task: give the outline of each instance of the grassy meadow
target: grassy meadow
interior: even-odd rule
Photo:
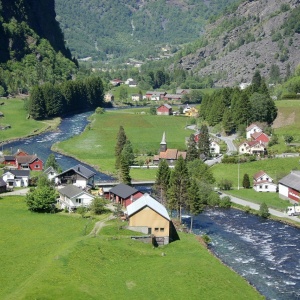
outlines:
[[[26,110],[24,106],[24,100],[16,98],[12,98],[8,99],[4,98],[0,98],[0,103],[4,103],[0,106],[0,110],[5,116],[0,118],[0,126],[6,126],[10,124],[11,128],[5,130],[1,130],[0,135],[0,142],[13,139],[24,137],[29,135],[38,133],[42,131],[51,126],[53,128],[57,126],[59,122],[58,118],[50,120],[38,121],[29,118]]]
[[[1,253],[0,284],[0,299],[144,299],[199,299],[200,294],[202,299],[264,299],[244,279],[225,266],[216,258],[192,235],[180,233],[180,240],[163,247],[154,248],[150,245],[129,239],[132,232],[124,229],[119,230],[116,221],[111,221],[100,232],[96,237],[87,235],[91,230],[94,224],[90,221],[75,215],[59,214],[39,214],[28,212],[22,197],[11,197],[0,198]]]
[[[190,122],[190,118],[178,116],[158,116],[149,114],[149,108],[139,109],[129,109],[113,111],[107,111],[103,114],[94,114],[91,119],[91,124],[81,135],[75,136],[71,139],[54,145],[53,149],[57,149],[65,153],[68,153],[90,164],[98,167],[102,171],[113,174],[115,163],[115,148],[117,135],[120,127],[122,125],[128,138],[131,142],[135,153],[142,156],[137,159],[145,159],[148,153],[150,157],[158,151],[163,133],[165,131],[168,148],[175,148],[185,150],[185,138],[189,136],[193,131],[184,128]],[[135,169],[130,171],[133,179],[154,179],[157,170],[145,169]]]

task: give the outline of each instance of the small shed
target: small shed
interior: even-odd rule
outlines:
[[[113,202],[120,204],[125,207],[126,207],[136,200],[142,196],[143,196],[143,193],[132,187],[128,185],[121,183],[110,189],[109,194],[109,199]]]

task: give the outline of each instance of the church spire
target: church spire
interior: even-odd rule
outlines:
[[[166,140],[165,133],[164,131],[162,138],[162,140],[160,144],[160,152],[165,152],[167,149],[167,145]]]

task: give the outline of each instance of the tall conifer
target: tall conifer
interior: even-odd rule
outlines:
[[[117,137],[117,142],[115,148],[115,156],[116,160],[115,162],[115,166],[117,170],[120,168],[120,160],[122,151],[125,144],[127,140],[127,138],[125,132],[125,131],[122,125],[119,127],[119,131]]]

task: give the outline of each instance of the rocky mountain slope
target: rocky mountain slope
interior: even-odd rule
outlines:
[[[300,63],[300,0],[249,0],[239,5],[235,12],[225,15],[213,23],[206,27],[206,32],[202,40],[202,46],[188,55],[180,58],[171,68],[182,68],[186,70],[191,70],[201,76],[211,76],[216,86],[232,86],[244,82],[250,82],[255,70],[259,69],[262,75],[268,79],[274,77],[274,73],[279,73],[279,77],[283,78]]]

